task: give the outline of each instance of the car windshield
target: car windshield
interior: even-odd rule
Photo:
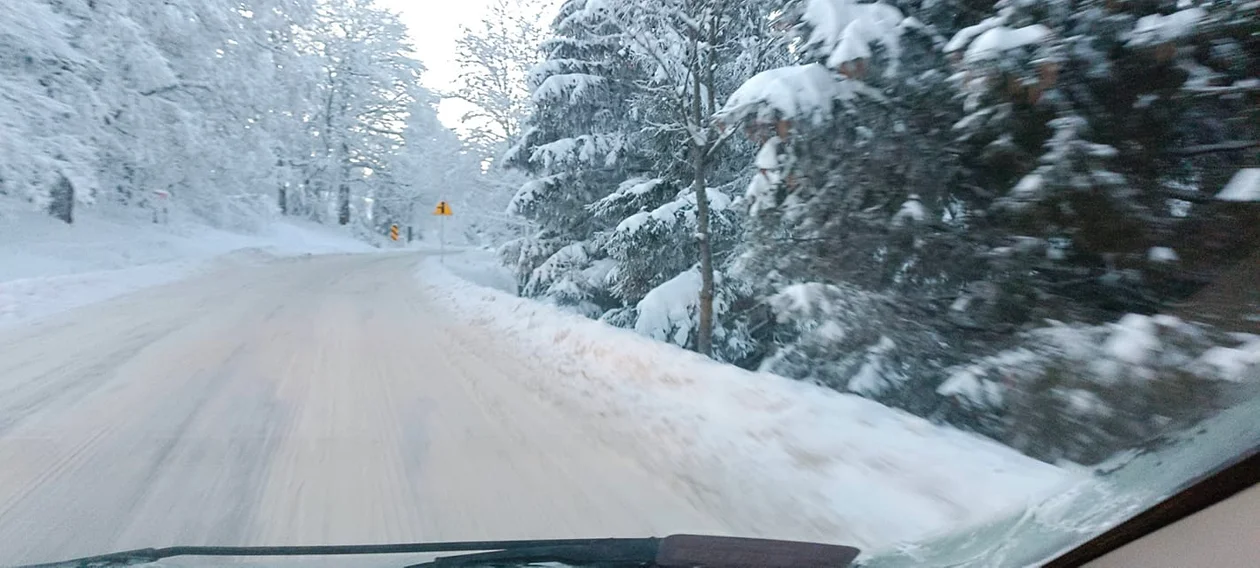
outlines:
[[[1054,560],[1260,449],[1260,60],[1260,5],[1254,0],[627,0],[3,0],[0,12],[0,566],[44,563],[135,549],[179,547],[276,547],[707,536],[777,540],[720,541],[763,559],[792,557],[786,541],[854,547],[859,566],[1027,566]],[[577,547],[511,561],[615,562],[624,549]],[[635,540],[631,562],[657,562],[656,545],[675,541]],[[218,556],[173,560],[146,552],[127,561],[222,563]],[[420,560],[369,557],[354,562],[398,566]]]

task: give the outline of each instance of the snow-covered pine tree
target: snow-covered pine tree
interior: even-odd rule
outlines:
[[[1258,139],[1254,105],[1247,105],[1247,88],[1257,54],[1254,42],[1240,41],[1257,16],[1242,14],[1238,3],[1116,3],[1099,1],[1043,2],[1008,0],[997,3],[991,16],[957,34],[946,48],[954,58],[967,116],[955,126],[962,158],[977,185],[997,197],[995,212],[1005,234],[1040,239],[1014,261],[1032,270],[1028,283],[1061,311],[1075,310],[1074,318],[1090,319],[1115,310],[1149,311],[1193,286],[1164,266],[1151,265],[1150,248],[1174,245],[1198,248],[1194,220],[1211,209],[1202,207],[1248,157],[1245,141]]]
[[[799,0],[785,3],[774,24],[792,39],[795,61],[752,78],[730,97],[720,116],[760,146],[745,199],[749,202],[749,234],[740,250],[740,271],[772,309],[775,321],[764,339],[771,347],[762,368],[786,375],[809,379],[927,413],[935,402],[927,377],[944,362],[959,356],[941,330],[948,325],[930,320],[975,262],[973,246],[963,237],[972,214],[967,200],[957,194],[958,161],[949,149],[948,127],[958,118],[958,111],[939,102],[949,86],[942,46],[957,22],[953,3],[917,2],[863,3],[846,0]]]
[[[507,156],[508,162],[534,176],[513,197],[508,211],[535,223],[540,228],[535,234],[509,244],[504,250],[505,260],[514,265],[522,293],[566,306],[594,318],[621,305],[608,292],[607,276],[612,265],[597,235],[616,226],[617,215],[595,216],[587,209],[614,192],[625,182],[649,170],[631,102],[635,80],[645,74],[624,51],[620,31],[589,9],[587,0],[569,0],[562,5],[552,27],[552,37],[542,44],[544,59],[531,73],[529,80],[534,107],[526,130]]]
[[[704,351],[713,340],[702,329],[716,329],[720,358],[739,359],[750,351],[746,335],[712,323],[714,299],[720,308],[738,303],[738,283],[719,274],[734,240],[736,215],[728,193],[746,173],[734,165],[751,155],[746,141],[732,144],[710,119],[717,104],[763,61],[770,50],[765,37],[766,7],[754,2],[570,2],[563,5],[554,29],[557,37],[543,44],[547,55],[535,78],[533,126],[512,155],[537,176],[516,197],[514,209],[543,224],[543,232],[508,249],[518,269],[523,292],[581,308],[583,313]],[[684,292],[694,276],[699,277],[694,299]],[[714,290],[714,283],[725,281],[728,291]]]
[[[768,27],[771,4],[757,1],[715,2],[708,0],[674,0],[663,2],[624,2],[604,5],[603,15],[627,36],[631,53],[654,72],[638,84],[636,106],[644,116],[652,117],[645,131],[657,150],[657,171],[666,172],[666,179],[674,179],[683,190],[661,209],[682,213],[680,227],[655,212],[647,220],[648,235],[663,229],[677,233],[668,237],[682,254],[655,265],[687,279],[694,265],[700,280],[697,300],[686,310],[671,308],[667,311],[693,311],[695,320],[687,344],[703,354],[714,354],[725,360],[742,359],[748,351],[746,337],[718,321],[739,285],[722,273],[734,240],[735,209],[729,207],[731,189],[747,180],[746,173],[730,165],[751,158],[751,146],[714,119],[719,104],[748,77],[771,64],[779,52]],[[648,245],[638,231],[620,230],[613,237],[630,242],[619,247],[628,251]],[[665,282],[646,280],[646,284],[677,286],[673,279]],[[636,328],[645,329],[643,310],[641,305]],[[718,290],[718,282],[725,282],[726,290]]]
[[[991,233],[982,237],[992,251],[987,298],[966,290],[953,310],[966,321],[994,321],[983,309],[995,301],[1022,306],[1025,324],[1042,325],[1041,318],[1091,323],[1120,320],[1097,328],[1032,330],[1021,341],[1037,355],[1028,361],[957,369],[939,391],[961,407],[980,406],[968,416],[999,416],[1002,422],[986,426],[998,437],[1045,457],[1094,461],[1160,433],[1161,429],[1190,423],[1219,402],[1216,377],[1185,365],[1208,345],[1231,340],[1186,327],[1163,313],[1256,249],[1256,235],[1244,227],[1252,217],[1213,203],[1212,195],[1238,168],[1255,162],[1260,129],[1255,110],[1259,45],[1246,38],[1260,18],[1237,2],[1133,2],[1004,0],[983,20],[955,35],[946,47],[955,63],[966,116],[954,126],[963,161],[974,184],[991,195]],[[1083,356],[1090,335],[1113,329],[1098,355]],[[1051,426],[1053,416],[1069,416],[1076,430],[1070,438]],[[1017,351],[992,356],[998,361]]]

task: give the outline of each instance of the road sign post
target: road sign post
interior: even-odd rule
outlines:
[[[433,214],[441,217],[439,233],[440,237],[440,261],[443,265],[445,258],[445,238],[444,238],[446,218],[452,215],[452,211],[450,205],[444,200],[438,202]]]
[[[392,224],[390,228],[390,238],[396,243],[399,239],[399,228],[397,224]]]

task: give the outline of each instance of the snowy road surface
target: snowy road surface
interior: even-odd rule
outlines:
[[[47,561],[128,548],[169,545],[370,543],[461,539],[646,535],[684,531],[731,532],[728,522],[705,510],[689,489],[600,444],[578,420],[564,416],[519,385],[512,375],[528,371],[481,330],[452,322],[414,283],[415,255],[297,257],[258,267],[238,267],[66,312],[34,324],[0,331],[0,564]]]

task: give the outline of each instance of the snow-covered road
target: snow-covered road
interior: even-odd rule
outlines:
[[[258,266],[233,268],[66,312],[27,326],[0,331],[0,564],[48,561],[121,549],[179,544],[293,544],[394,542],[423,540],[638,535],[691,531],[730,533],[730,525],[706,509],[686,485],[669,480],[596,440],[582,423],[542,401],[514,376],[531,368],[499,348],[484,330],[454,322],[413,281],[418,254],[296,257]]]
[[[753,373],[472,282],[494,272],[491,254],[466,250],[443,265],[428,251],[274,258],[262,255],[242,263],[223,256],[190,278],[0,329],[0,564],[37,562],[139,547],[185,545],[379,543],[409,541],[662,535],[695,532],[839,542],[876,550],[1015,511],[1079,479],[1070,472],[1027,458],[999,444],[853,396],[763,373]],[[55,289],[46,295],[55,304],[75,297]]]

